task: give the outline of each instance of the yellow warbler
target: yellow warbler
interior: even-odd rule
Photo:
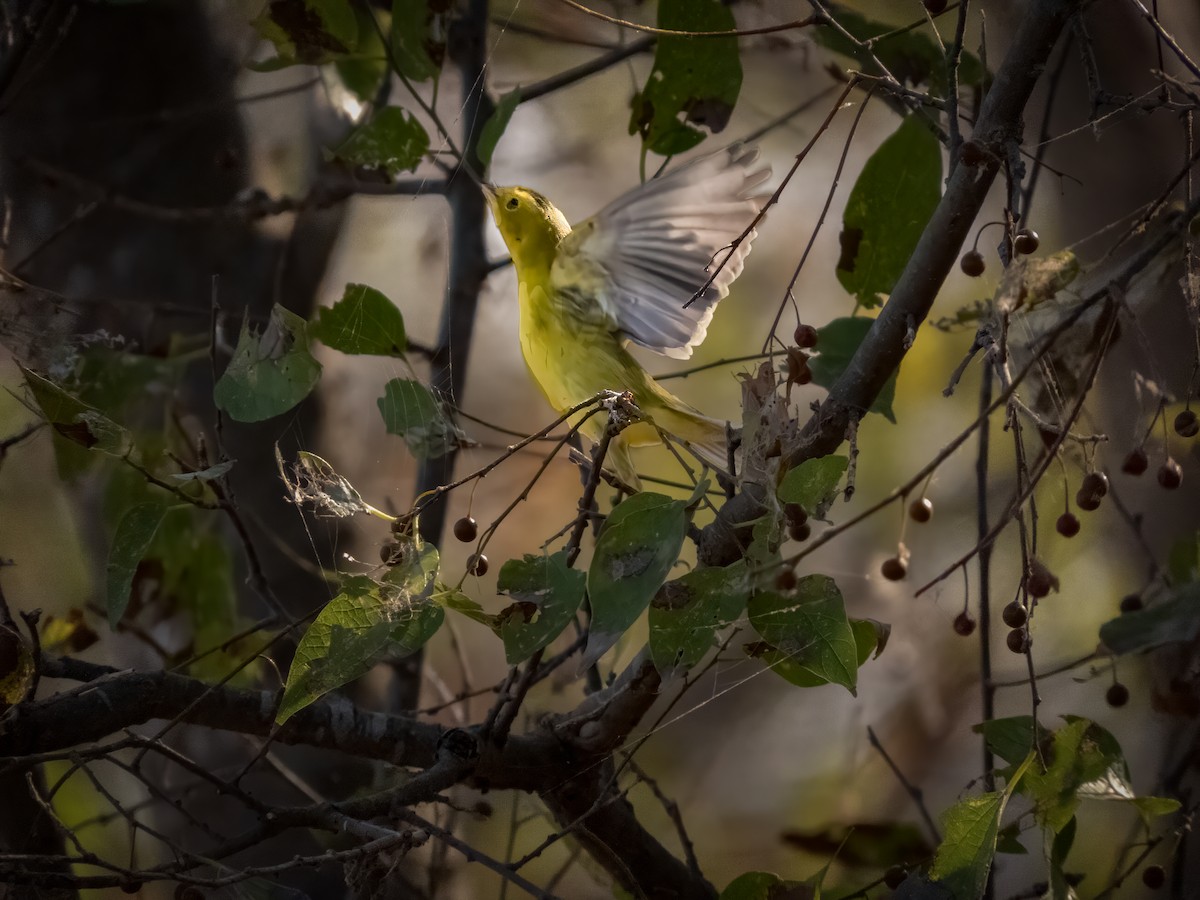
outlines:
[[[755,232],[732,247],[768,199],[755,191],[770,175],[769,167],[756,167],[757,149],[736,144],[636,187],[573,229],[560,211],[542,195],[525,187],[486,188],[490,208],[511,254],[519,283],[520,339],[525,362],[553,408],[561,412],[604,390],[631,392],[643,416],[719,470],[728,466],[724,423],[701,414],[659,385],[624,346],[628,340],[675,359],[686,359],[704,338],[715,307],[742,269]],[[635,489],[640,483],[627,448],[660,442],[659,434],[648,421],[629,426],[610,445],[607,461],[622,481]],[[600,439],[606,424],[603,416],[592,416],[581,429],[593,442]],[[720,269],[708,287],[686,307],[718,265]]]

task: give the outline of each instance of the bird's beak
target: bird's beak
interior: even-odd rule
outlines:
[[[482,191],[490,207],[494,207],[497,199],[497,191],[494,185],[487,182],[481,182],[480,185]]]

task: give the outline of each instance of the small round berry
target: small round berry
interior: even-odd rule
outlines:
[[[1028,255],[1036,252],[1040,244],[1040,240],[1036,231],[1024,227],[1015,233],[1013,247],[1016,253],[1022,255]]]
[[[1018,628],[1010,631],[1006,637],[1006,643],[1009,650],[1014,653],[1019,654],[1023,654],[1028,650],[1029,642],[1026,630],[1023,628]]]
[[[893,865],[885,872],[884,879],[884,883],[890,890],[895,890],[907,879],[907,871],[902,865]]]
[[[1107,689],[1105,697],[1107,703],[1111,706],[1117,708],[1124,706],[1128,702],[1130,694],[1128,689],[1125,685],[1118,682],[1113,684]]]
[[[1198,420],[1196,413],[1189,409],[1186,409],[1177,414],[1174,420],[1173,427],[1175,431],[1179,436],[1187,438],[1195,437],[1200,431],[1200,420]]]
[[[1014,600],[1007,604],[1002,611],[1002,619],[1007,626],[1014,629],[1018,629],[1025,625],[1028,617],[1025,609],[1019,601]]]
[[[1157,473],[1157,479],[1159,483],[1164,489],[1173,490],[1180,487],[1182,480],[1182,470],[1180,464],[1169,456],[1160,467]]]
[[[1163,868],[1157,865],[1153,865],[1145,868],[1142,873],[1142,880],[1144,885],[1152,890],[1159,890],[1165,883],[1165,873]]]
[[[775,582],[775,586],[778,590],[786,592],[794,590],[797,585],[798,581],[796,574],[792,569],[783,569],[776,575]]]
[[[968,636],[972,634],[976,627],[976,621],[970,616],[968,612],[964,611],[957,615],[953,623],[954,631],[961,636]]]
[[[815,347],[819,340],[819,334],[817,330],[814,326],[806,324],[801,324],[796,327],[793,337],[795,345],[803,349],[810,349]]]
[[[1081,489],[1076,493],[1075,500],[1076,505],[1079,509],[1090,512],[1099,509],[1101,505],[1101,498],[1091,493],[1086,492]]]
[[[1122,465],[1122,471],[1133,476],[1139,476],[1147,470],[1148,466],[1148,456],[1143,448],[1139,447],[1129,452]]]
[[[895,581],[903,580],[907,574],[907,562],[899,556],[886,559],[881,566],[881,573],[886,580]]]
[[[805,541],[811,536],[812,530],[811,526],[807,521],[799,524],[791,523],[788,527],[788,536],[793,540],[799,542]]]
[[[470,516],[465,516],[455,521],[453,528],[453,532],[456,538],[461,542],[468,543],[474,541],[477,536],[477,524],[475,519]]]
[[[1109,485],[1107,476],[1103,472],[1093,471],[1087,473],[1082,480],[1080,488],[1080,492],[1086,492],[1102,499],[1108,492]]]
[[[1052,589],[1057,590],[1059,586],[1058,578],[1039,560],[1035,559],[1030,562],[1030,567],[1026,580],[1026,588],[1031,596],[1038,599],[1046,598]]]
[[[1144,606],[1142,598],[1137,594],[1130,594],[1122,598],[1119,605],[1119,610],[1122,614],[1134,612],[1141,610]]]
[[[808,513],[800,503],[787,503],[784,507],[784,515],[789,525],[801,525],[806,523],[808,519]]]
[[[971,277],[979,277],[985,271],[986,265],[982,254],[977,250],[972,249],[963,254],[960,261],[960,268],[967,275]]]
[[[1056,531],[1061,535],[1068,538],[1076,536],[1079,532],[1081,527],[1079,519],[1073,513],[1065,512],[1056,520]]]
[[[913,501],[909,508],[909,515],[912,520],[918,523],[925,523],[930,521],[933,513],[933,504],[927,497],[922,497],[917,500]]]
[[[482,576],[487,573],[489,564],[486,555],[480,554],[473,554],[468,558],[467,565],[467,571],[471,574],[477,576]]]

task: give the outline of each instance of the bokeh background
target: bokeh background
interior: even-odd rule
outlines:
[[[43,159],[129,197],[175,207],[220,206],[250,189],[302,197],[329,166],[322,152],[345,134],[358,110],[328,73],[303,67],[262,74],[244,66],[266,54],[252,27],[254,4],[214,2],[203,6],[164,3],[84,7],[56,53],[64,63],[38,72],[7,106],[1,177],[11,215],[4,261],[25,261],[21,277],[76,300],[71,313],[22,309],[39,323],[15,350],[44,349],[70,331],[108,328],[152,349],[174,330],[205,330],[212,273],[220,272],[224,308],[330,305],[349,281],[381,289],[401,308],[412,341],[435,344],[448,264],[448,209],[438,195],[371,196],[252,222],[232,217],[176,223],[138,215],[88,191],[39,177],[21,161]],[[866,739],[869,725],[936,814],[979,783],[979,640],[956,636],[951,621],[978,598],[975,568],[916,598],[912,592],[974,544],[974,442],[939,467],[926,491],[936,511],[930,524],[915,525],[893,506],[805,559],[803,568],[835,577],[853,615],[892,623],[888,650],[862,669],[857,698],[834,686],[801,691],[740,656],[740,641],[650,729],[637,760],[679,804],[706,874],[717,886],[752,868],[804,879],[827,861],[784,840],[784,832],[837,829],[850,822],[920,821],[910,798]],[[320,395],[301,410],[233,436],[235,454],[248,473],[234,484],[270,512],[266,526],[310,565],[275,557],[270,572],[302,609],[329,592],[312,565],[354,570],[374,564],[385,526],[306,519],[282,503],[268,461],[273,441],[318,451],[380,508],[403,512],[413,500],[415,464],[400,439],[386,434],[375,405],[385,381],[410,372],[403,363],[323,351]],[[835,276],[841,210],[856,174],[899,119],[876,101],[846,147],[853,108],[838,114],[762,226],[747,265],[691,363],[714,362],[759,351],[845,154],[829,215],[793,291],[802,321],[819,326],[854,309]],[[1126,216],[1156,195],[1185,158],[1178,121],[1129,109],[1089,126],[1090,101],[1078,54],[1067,52],[1062,85],[1048,120],[1047,165],[1027,223],[1041,234],[1042,253],[1072,245],[1084,259],[1099,259]],[[638,182],[640,142],[627,134],[630,97],[646,79],[652,57],[645,54],[519,108],[496,151],[490,178],[543,191],[577,222]],[[1086,426],[1109,437],[1096,451],[1122,504],[1142,518],[1143,540],[1160,563],[1172,541],[1199,526],[1195,444],[1171,436],[1169,451],[1184,465],[1184,488],[1171,493],[1117,471],[1153,411],[1134,390],[1138,373],[1180,397],[1187,391],[1193,343],[1174,274],[1161,284],[1161,300],[1123,331],[1087,406]],[[79,488],[59,482],[47,432],[12,448],[0,467],[0,555],[17,563],[2,573],[9,604],[61,614],[96,597],[106,537],[83,511]],[[1051,524],[1082,475],[1079,458],[1071,458],[1038,489],[1042,556],[1063,582],[1035,619],[1035,660],[1042,671],[1089,655],[1122,596],[1142,590],[1150,570],[1145,550],[1111,503],[1089,515],[1072,541],[1053,535]],[[855,497],[833,505],[828,518],[842,522],[908,478],[977,416],[979,364],[948,399],[941,393],[974,334],[922,328],[898,378],[895,425],[873,415],[862,423]],[[830,110],[829,56],[799,31],[745,40],[742,96],[727,128],[700,148],[703,153],[764,128],[811,97],[824,97],[758,139],[776,185]],[[1154,709],[1155,671],[1124,659],[1115,672],[1135,699],[1121,710],[1104,704],[1111,664],[1085,665],[1041,681],[1043,723],[1067,713],[1091,717],[1115,733],[1130,758],[1138,791],[1151,792],[1195,732],[1190,720]],[[494,3],[488,38],[487,87],[495,96],[575,66],[628,36],[552,0]],[[519,358],[514,273],[499,267],[484,286],[460,406],[465,412],[513,431],[531,433],[554,418]],[[532,551],[574,517],[580,474],[565,458],[551,465],[490,543],[491,572],[463,587],[491,612],[508,603],[494,591],[499,562]],[[504,673],[503,649],[487,630],[464,620],[436,638],[427,653],[424,705],[498,681]],[[1090,20],[1099,65],[1112,92],[1135,95],[1151,88],[1152,36],[1125,4],[1110,3]],[[533,478],[543,454],[536,445],[451,499],[450,520],[467,513],[486,524]],[[1097,802],[1086,809],[1072,864],[1103,884],[1136,817]],[[669,381],[671,389],[710,415],[739,418],[739,363]],[[934,310],[935,319],[990,295],[998,281],[997,227],[979,241],[989,266],[981,279],[952,274]],[[492,796],[492,817],[459,820],[472,840],[501,855],[510,829],[510,796]],[[996,611],[1017,592],[1021,562],[1013,534],[997,543],[992,590]],[[1002,59],[1022,4],[984,3],[987,59]],[[1012,494],[1012,439],[995,421],[990,489],[993,512]],[[1001,897],[1037,878],[1041,849],[1032,838],[1027,857],[1003,857],[998,873]],[[460,474],[486,464],[514,438],[468,422],[478,446],[459,456]],[[117,634],[87,653],[125,666],[154,664],[142,643]],[[611,897],[611,887],[579,859],[557,888],[568,897]],[[498,880],[453,859],[452,897],[497,896]],[[1199,13],[1187,3],[1166,1],[1159,10],[1185,46],[1197,47]],[[582,686],[564,676],[531,697],[528,713],[573,706]],[[734,6],[742,28],[796,16],[794,3],[750,2]],[[533,802],[519,799],[517,854],[537,844],[549,825]],[[878,20],[902,26],[922,16],[919,2],[853,3]],[[445,124],[461,130],[460,85],[449,67],[435,101]],[[1026,660],[1007,651],[998,628],[993,655],[997,680],[1022,679]],[[878,572],[902,539],[912,553],[908,579],[892,584]],[[657,834],[671,834],[670,821],[644,786],[632,797]],[[8,393],[0,394],[0,434],[18,431],[29,415]],[[568,862],[571,844],[564,840],[530,866],[539,881]],[[441,544],[444,574],[461,574],[472,547],[448,538]],[[491,700],[486,694],[438,714],[447,722],[478,721]],[[1000,690],[998,715],[1030,712],[1028,685]],[[99,801],[83,781],[60,795],[80,820]],[[636,629],[602,665],[617,671],[641,646]],[[387,668],[359,688],[363,703],[385,703]],[[1035,143],[1046,97],[1042,91],[1027,113],[1027,148]],[[678,480],[669,456],[645,453],[645,469]],[[824,392],[811,385],[793,393],[801,416]],[[95,841],[127,846],[121,827],[95,828]],[[613,4],[619,15],[650,21],[646,4]],[[650,371],[666,374],[683,367],[645,354]],[[22,258],[57,228],[63,233],[29,262]],[[1002,188],[978,224],[1001,218]],[[0,377],[14,391],[20,380],[7,356]],[[488,250],[501,259],[504,245],[489,224]],[[859,876],[835,865],[829,877],[850,885]],[[311,775],[336,794],[336,774]],[[1164,446],[1157,432],[1148,445],[1153,461]],[[974,28],[966,47],[977,52],[983,35]],[[796,325],[789,307],[782,334]]]

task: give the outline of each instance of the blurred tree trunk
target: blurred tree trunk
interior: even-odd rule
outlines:
[[[131,341],[138,352],[163,353],[172,332],[208,333],[214,275],[218,277],[221,308],[234,317],[266,315],[277,293],[284,305],[307,318],[341,222],[341,208],[297,215],[290,242],[267,237],[244,215],[159,217],[129,212],[106,194],[169,209],[229,206],[248,185],[247,143],[234,90],[239,61],[225,51],[202,4],[182,2],[76,4],[59,0],[4,0],[0,68],[0,182],[6,218],[5,268],[29,284],[64,296],[72,315],[58,316],[36,292],[42,339],[51,346],[63,338],[55,326],[63,321],[74,334],[104,329]],[[274,472],[273,444],[280,439],[287,454],[297,434],[316,435],[319,408],[312,399],[284,419],[252,427],[225,425],[225,451],[238,462],[231,476],[236,496],[258,548],[266,578],[289,609],[308,609],[327,596],[322,581],[293,564],[276,543],[310,558],[314,548],[294,507],[286,503]],[[29,798],[23,775],[0,778],[0,838],[11,851],[63,853],[60,839]],[[211,379],[207,365],[194,365],[181,402],[212,430]],[[95,184],[95,191],[45,174],[49,166]],[[248,597],[251,615],[262,615],[261,601]],[[27,841],[22,848],[9,843],[13,830]],[[27,293],[0,302],[31,302]]]

